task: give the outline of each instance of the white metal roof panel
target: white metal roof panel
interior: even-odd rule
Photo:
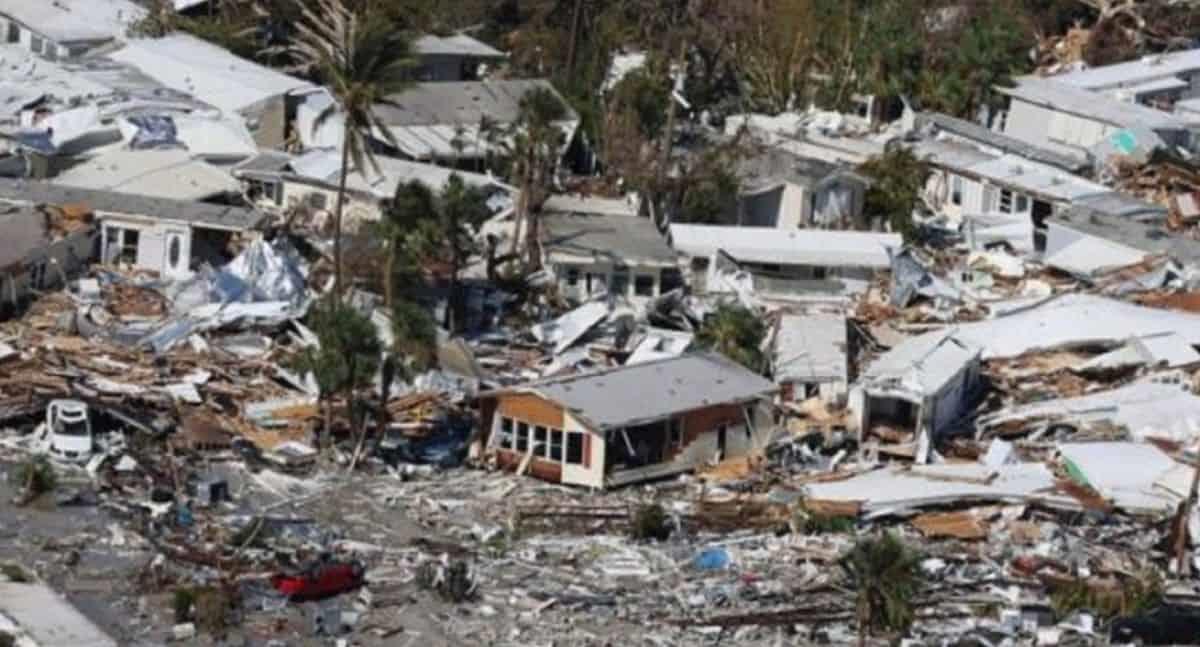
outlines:
[[[1200,71],[1200,48],[1170,53],[1149,55],[1136,60],[1051,76],[1056,81],[1091,90],[1099,90],[1138,84],[1153,79],[1169,76],[1174,76],[1193,71]]]
[[[785,314],[780,318],[774,351],[774,374],[777,381],[818,382],[847,379],[847,327],[844,315],[829,313],[812,313],[808,314]]]
[[[1168,113],[1134,103],[1124,102],[1071,85],[1051,79],[1024,77],[1017,81],[1015,87],[997,86],[997,91],[1015,98],[1066,113],[1120,127],[1144,126],[1153,130],[1186,130],[1186,123]]]
[[[680,224],[671,224],[670,231],[672,245],[678,250],[692,257],[710,257],[721,250],[739,261],[787,265],[806,265],[836,267],[864,267],[881,269],[891,267],[887,249],[902,247],[902,237],[896,234],[808,229],[788,229]]]
[[[292,91],[314,87],[310,83],[241,58],[222,48],[187,34],[176,33],[162,38],[143,38],[129,40],[122,48],[111,53],[108,58],[132,65],[167,87],[185,92],[227,112],[238,112],[266,99]]]

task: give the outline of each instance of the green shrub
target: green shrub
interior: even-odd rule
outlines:
[[[634,512],[631,528],[631,534],[634,539],[641,540],[654,539],[660,541],[668,539],[672,531],[670,520],[662,506],[657,504],[642,505]]]

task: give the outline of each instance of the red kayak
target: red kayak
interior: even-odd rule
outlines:
[[[357,588],[363,584],[365,569],[360,562],[353,562],[319,562],[296,574],[277,574],[271,577],[271,585],[282,594],[292,599],[307,600],[331,597]]]

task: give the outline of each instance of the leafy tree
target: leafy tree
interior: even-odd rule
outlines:
[[[669,100],[669,81],[656,75],[649,69],[641,68],[626,75],[613,90],[613,101],[619,109],[629,110],[635,115],[639,133],[644,139],[655,139],[661,134],[666,122],[666,107]]]
[[[766,364],[762,349],[762,345],[767,333],[766,325],[756,313],[740,305],[724,303],[718,306],[715,312],[708,316],[698,332],[696,340],[699,347],[717,352],[755,372],[762,372]]]
[[[395,302],[395,277],[399,269],[397,265],[399,259],[403,258],[414,265],[418,264],[419,259],[410,241],[419,230],[421,223],[436,217],[437,205],[432,190],[426,185],[416,180],[398,185],[394,196],[378,226],[379,234],[385,245],[385,261],[382,269],[385,305],[391,310]]]
[[[912,213],[920,205],[920,193],[929,172],[927,165],[906,148],[898,147],[887,150],[883,155],[874,157],[861,164],[858,170],[872,181],[864,199],[864,211],[867,216],[881,218],[890,226],[891,230],[900,233],[908,240],[914,232]]]
[[[407,358],[407,363],[402,366],[401,376],[408,379],[415,374],[426,370],[435,365],[437,358],[437,329],[433,318],[423,306],[408,300],[399,300],[392,309],[393,332],[395,340],[394,350]]]
[[[856,613],[860,645],[865,645],[868,634],[878,630],[904,631],[913,623],[914,615],[911,600],[920,587],[920,556],[908,547],[890,530],[881,536],[860,539],[838,562],[856,590]]]
[[[394,25],[384,14],[376,12],[353,13],[344,0],[297,0],[301,17],[292,26],[296,32],[290,43],[279,50],[293,58],[299,68],[307,70],[329,89],[335,101],[316,118],[313,128],[318,128],[339,115],[344,121],[340,176],[334,216],[335,295],[339,300],[343,293],[342,260],[342,221],[347,179],[352,168],[365,175],[368,163],[378,175],[379,168],[370,144],[370,133],[377,133],[394,146],[395,137],[374,111],[378,105],[395,105],[391,98],[411,85],[411,70],[415,63],[410,37]]]
[[[720,147],[704,151],[695,163],[686,168],[677,184],[678,198],[677,205],[678,221],[702,224],[726,224],[729,217],[737,212],[741,182],[734,169],[738,156],[742,153],[735,148]]]
[[[348,394],[352,401],[354,391],[369,384],[378,368],[383,348],[374,325],[369,318],[337,299],[327,299],[313,306],[307,317],[307,324],[316,334],[320,343],[320,348],[307,348],[295,359],[295,368],[301,372],[313,372],[319,391],[318,399],[324,417],[326,434],[332,429],[332,413],[331,400],[341,394]]]
[[[981,109],[994,106],[998,98],[993,91],[996,85],[1010,85],[1012,76],[1029,71],[1031,66],[1030,53],[1033,42],[1031,30],[1005,2],[984,4],[962,18],[960,24],[938,35],[938,41],[946,46],[931,48],[919,86],[919,96],[922,107],[969,119],[975,118]]]

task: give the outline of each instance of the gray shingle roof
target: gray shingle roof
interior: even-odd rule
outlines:
[[[931,124],[938,129],[991,147],[1006,153],[1014,154],[1030,160],[1047,164],[1073,172],[1088,166],[1088,160],[1057,153],[991,130],[979,124],[936,112],[928,112],[919,114],[919,120]]]
[[[541,79],[435,82],[418,83],[402,93],[388,97],[395,105],[377,105],[375,109],[383,123],[391,127],[460,124],[478,125],[484,116],[494,123],[511,123],[517,120],[521,98],[536,88],[548,89],[562,99],[549,81]],[[564,99],[563,105],[567,112],[564,121],[577,118]]]
[[[586,424],[598,430],[606,430],[652,422],[670,416],[717,405],[747,402],[775,392],[776,386],[764,378],[715,353],[695,353],[665,359],[584,374],[545,380],[515,388],[509,392],[532,392],[561,405]]]
[[[37,181],[4,179],[0,177],[0,200],[38,204],[61,205],[85,203],[95,210],[119,214],[138,215],[190,223],[202,227],[233,230],[242,230],[255,228],[267,218],[266,214],[239,207],[176,200],[98,190],[76,188]]]
[[[544,249],[550,254],[558,254],[629,263],[640,262],[674,264],[678,255],[667,243],[649,219],[636,216],[558,213],[542,214],[543,240]]]

